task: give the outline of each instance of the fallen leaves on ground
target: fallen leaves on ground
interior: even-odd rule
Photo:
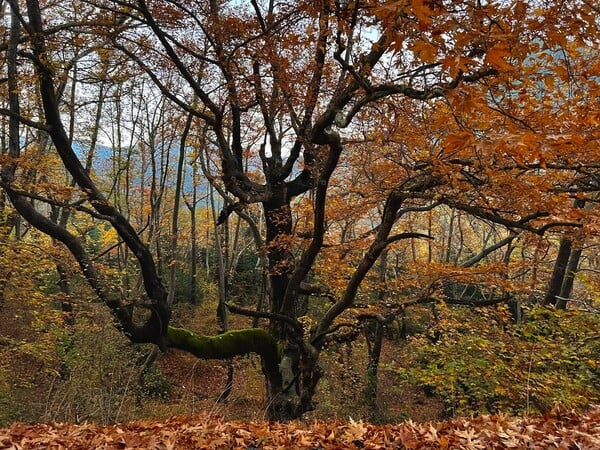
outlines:
[[[28,425],[16,423],[8,428],[0,429],[0,448],[24,450],[29,449],[154,449],[158,450],[177,449],[320,449],[545,449],[600,449],[600,405],[584,413],[556,408],[547,415],[527,418],[514,418],[502,415],[459,418],[442,422],[418,424],[410,421],[395,425],[375,425],[360,421],[324,421],[280,423],[257,421],[226,421],[218,416],[173,417],[166,420],[150,420],[104,426],[89,424],[78,425],[67,423],[60,423]]]

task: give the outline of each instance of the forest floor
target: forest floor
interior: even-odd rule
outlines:
[[[458,449],[550,449],[600,449],[600,406],[593,406],[585,411],[573,411],[555,407],[550,413],[517,418],[506,415],[483,415],[473,418],[460,417],[444,420],[451,413],[439,398],[403,384],[395,364],[403,359],[402,349],[385,342],[382,354],[377,399],[369,399],[365,397],[364,372],[366,365],[366,351],[364,344],[334,346],[321,355],[326,374],[321,381],[316,399],[318,408],[300,421],[284,424],[267,422],[264,407],[264,381],[257,356],[236,358],[230,362],[200,360],[182,352],[172,351],[160,354],[155,364],[157,376],[152,387],[169,386],[168,395],[155,397],[139,393],[134,387],[130,348],[125,339],[107,324],[91,334],[89,355],[94,357],[75,365],[68,380],[47,376],[39,352],[17,352],[8,344],[26,337],[16,322],[12,328],[2,324],[11,340],[3,348],[5,380],[19,380],[19,384],[6,385],[0,393],[0,405],[4,405],[6,427],[0,429],[0,449],[184,449]],[[182,309],[175,318],[177,323],[208,334],[216,332],[208,314]],[[226,382],[228,363],[234,366],[233,388],[226,402],[220,401]],[[248,326],[241,318],[235,318],[233,326]],[[88,342],[83,339],[78,351],[86,351]],[[2,312],[7,318],[15,317],[6,310]],[[27,322],[25,314],[18,324]],[[108,324],[106,317],[98,323]],[[22,409],[17,416],[15,408]]]
[[[457,418],[446,421],[418,423],[410,421],[395,425],[374,425],[363,421],[341,420],[277,423],[262,421],[227,421],[216,415],[179,416],[163,420],[149,420],[103,426],[92,424],[57,423],[28,425],[17,423],[0,430],[0,448],[5,449],[126,449],[263,449],[516,449],[600,449],[600,407],[595,407],[584,413],[556,409],[545,415],[526,418],[513,418],[504,415]]]

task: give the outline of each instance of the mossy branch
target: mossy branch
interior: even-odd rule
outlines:
[[[211,336],[198,335],[186,329],[169,326],[167,332],[170,347],[186,351],[202,359],[227,359],[237,356],[255,353],[261,357],[266,375],[271,378],[279,376],[279,362],[280,358],[276,339],[264,329],[258,328],[252,328],[228,331],[222,334]]]

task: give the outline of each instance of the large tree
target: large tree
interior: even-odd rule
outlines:
[[[598,190],[589,184],[595,172],[581,161],[566,161],[555,184],[541,184],[544,194],[535,203],[514,202],[515,190],[508,189],[507,179],[517,177],[523,188],[541,180],[540,171],[552,168],[542,150],[554,142],[565,144],[566,133],[537,133],[540,98],[528,96],[545,69],[536,63],[563,51],[566,59],[585,53],[597,36],[597,21],[588,3],[576,0],[535,5],[528,2],[360,1],[169,1],[76,1],[70,18],[61,17],[60,5],[29,0],[24,4],[11,0],[12,30],[2,48],[7,59],[6,104],[2,111],[9,119],[9,157],[3,160],[3,187],[17,210],[30,224],[67,245],[96,294],[111,308],[120,327],[132,341],[182,349],[204,358],[225,358],[254,351],[262,355],[271,418],[294,418],[313,408],[315,390],[322,373],[318,357],[329,336],[342,328],[339,317],[354,305],[359,288],[386,248],[399,240],[424,236],[402,228],[405,216],[443,204],[509,228],[541,234],[555,227],[582,226],[578,216],[557,210],[549,199],[555,188],[567,196],[574,182],[584,194]],[[169,326],[170,307],[154,254],[120,210],[107,197],[79,159],[63,123],[59,92],[72,71],[62,56],[85,36],[86,47],[82,52],[92,62],[119,55],[120,62],[137,65],[174,107],[190,117],[189,145],[218,162],[219,180],[213,182],[227,200],[221,220],[234,212],[243,215],[248,204],[259,204],[263,208],[270,297],[269,311],[237,311],[270,319],[270,330],[246,329],[209,338]],[[46,133],[79,191],[61,205],[109,222],[138,261],[146,301],[126,303],[104,281],[80,240],[67,227],[49,220],[30,202],[35,193],[25,192],[18,182],[23,175],[20,139],[23,127],[35,127]],[[357,152],[387,161],[364,180],[372,190],[357,182],[361,211],[370,214],[372,226],[364,232],[363,250],[357,255],[323,314],[307,330],[299,320],[302,293],[319,293],[319,287],[307,283],[332,231],[328,224],[329,202],[336,187],[331,180]],[[16,83],[34,79],[41,104],[32,114],[22,112],[23,96]],[[300,240],[294,229],[292,210],[305,203],[293,201],[309,192],[305,231]],[[556,72],[562,83],[571,83],[572,72]],[[556,96],[555,104],[575,102],[570,96]],[[148,312],[140,323],[133,311],[142,308]],[[592,82],[580,91],[592,95]],[[566,10],[577,13],[567,21]]]

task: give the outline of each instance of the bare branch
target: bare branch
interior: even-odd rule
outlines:
[[[230,304],[226,304],[226,306],[230,312],[250,317],[266,318],[277,321],[285,323],[291,326],[297,334],[298,336],[302,336],[303,332],[303,329],[301,324],[292,318],[288,316],[280,314],[263,311],[257,311],[249,310]]]

